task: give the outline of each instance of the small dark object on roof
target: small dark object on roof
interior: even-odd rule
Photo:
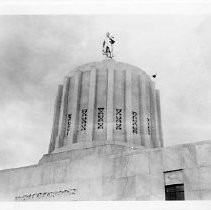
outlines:
[[[156,78],[157,74],[155,74],[151,76],[154,78]]]

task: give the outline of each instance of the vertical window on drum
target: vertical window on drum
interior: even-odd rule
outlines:
[[[132,111],[132,132],[135,134],[139,133],[138,132],[137,119],[137,112]]]
[[[72,114],[68,114],[67,117],[67,124],[66,135],[68,136],[70,130],[71,124],[71,120]]]
[[[85,131],[87,126],[87,109],[82,109],[81,112],[81,131]]]
[[[148,135],[151,135],[150,120],[150,118],[147,118],[147,123]]]
[[[116,109],[116,130],[122,130],[122,109]]]
[[[98,118],[97,123],[98,121],[97,128],[99,129],[103,129],[104,123],[104,108],[98,108],[98,115],[97,116]]]

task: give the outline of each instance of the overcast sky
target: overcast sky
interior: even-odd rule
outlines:
[[[138,66],[149,74],[157,73],[156,86],[160,90],[163,133],[165,146],[207,140],[211,140],[211,28],[211,16],[199,15],[155,15],[123,16],[88,16],[81,15],[77,16],[0,16],[0,23],[0,145],[0,169],[23,166],[37,163],[44,153],[47,153],[51,132],[54,103],[58,84],[62,82],[65,76],[76,66],[89,62],[102,60],[101,49],[102,42],[106,32],[110,31],[115,37],[116,41],[114,48],[115,60]]]

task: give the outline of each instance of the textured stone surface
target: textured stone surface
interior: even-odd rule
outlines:
[[[210,200],[211,198],[211,190],[210,189],[208,190],[201,190],[200,193],[200,200]]]
[[[200,166],[209,165],[211,165],[211,143],[206,141],[206,142],[200,144],[196,144],[196,149],[197,161]]]
[[[49,155],[58,157],[50,157],[48,160],[42,161],[37,165],[0,171],[0,200],[14,200],[15,196],[28,196],[30,193],[35,194],[46,195],[45,193],[59,194],[54,200],[165,200],[165,184],[169,184],[184,183],[185,199],[188,200],[211,199],[211,167],[207,165],[202,166],[197,164],[194,150],[195,146],[209,144],[205,142],[188,145],[180,145],[163,149],[136,149],[126,148],[121,145],[101,145],[97,147],[80,150],[79,149]],[[168,182],[163,175],[166,174],[177,174],[176,178]],[[77,193],[73,196],[65,196],[65,192],[74,188]],[[165,171],[170,168],[175,171]],[[37,200],[45,199],[41,197]],[[178,151],[179,155],[175,153]],[[48,198],[51,200],[55,198]]]
[[[159,194],[155,195],[150,195],[150,200],[153,201],[160,201],[165,200],[165,195],[163,194]]]
[[[141,175],[137,175],[136,178],[136,196],[139,196],[150,195],[150,176],[147,174],[139,174]]]
[[[152,150],[148,152],[149,164],[149,168],[150,174],[162,173],[164,169],[163,168],[163,157],[162,157],[163,155],[162,150],[158,150],[156,149],[157,150]]]
[[[160,195],[164,195],[164,190],[165,192],[164,186],[164,182],[163,175],[161,172],[160,174],[156,174],[150,175],[150,180],[149,184],[150,186],[150,195],[155,195],[153,196]]]
[[[201,191],[199,190],[191,191],[185,190],[185,200],[201,200]],[[209,194],[208,196],[209,198],[208,199],[210,200]]]
[[[200,186],[201,190],[207,190],[211,189],[211,167],[200,167],[198,168],[199,178]]]
[[[181,169],[182,165],[181,153],[179,152],[182,151],[178,148],[172,147],[168,147],[163,149],[163,163],[164,169],[165,171],[176,170]]]
[[[136,155],[132,155],[128,156],[127,172],[127,176],[142,174],[149,174],[149,165],[148,158],[146,154],[134,154]]]
[[[182,168],[189,168],[196,167],[197,165],[196,148],[194,144],[186,144],[181,147],[181,160]]]
[[[183,178],[185,185],[184,184],[185,191],[191,191],[200,190],[201,188],[200,184],[199,169],[197,168],[186,168],[185,170],[184,168],[183,174]]]

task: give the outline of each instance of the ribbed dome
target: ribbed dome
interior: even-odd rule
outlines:
[[[116,61],[113,59],[107,59],[100,61],[96,62],[92,62],[81,65],[70,71],[69,75],[67,76],[71,76],[74,75],[77,70],[84,72],[85,71],[90,71],[90,68],[93,68],[103,71],[109,68],[115,68],[117,70],[121,70],[123,67],[123,69],[127,68],[131,69],[129,70],[135,72],[138,74],[147,74],[144,71],[137,67],[126,63]]]
[[[49,149],[49,153],[79,147],[83,148],[87,144],[95,146],[106,143],[119,144],[127,146],[161,147],[163,145],[162,140],[162,135],[160,111],[160,104],[159,93],[154,84],[146,73],[137,67],[127,64],[115,61],[111,59],[107,59],[100,62],[94,62],[79,66],[70,72],[66,78],[63,85],[59,85],[58,90],[55,107],[52,134]]]

